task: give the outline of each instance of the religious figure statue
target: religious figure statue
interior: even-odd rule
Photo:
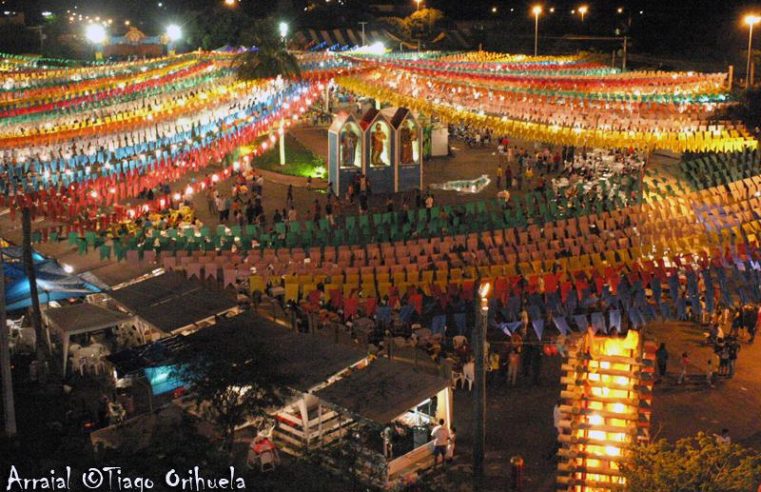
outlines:
[[[408,124],[403,125],[400,131],[400,164],[405,165],[414,164],[414,160],[413,145],[417,138],[416,132],[413,131],[408,121]]]
[[[355,164],[355,160],[356,146],[358,138],[351,129],[348,128],[344,130],[341,143],[342,147],[342,166],[347,167],[353,167]]]
[[[381,124],[376,124],[374,130],[371,135],[372,140],[371,144],[371,164],[375,166],[380,166],[385,165],[381,158],[387,138],[381,127]]]

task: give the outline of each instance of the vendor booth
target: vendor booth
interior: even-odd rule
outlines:
[[[89,347],[83,347],[79,344],[72,344],[70,340],[78,335],[93,335],[106,330],[115,329],[132,323],[133,317],[121,312],[108,309],[88,303],[83,303],[45,310],[43,316],[46,323],[55,336],[62,342],[63,374],[66,374],[68,360],[70,356],[76,361],[82,357],[77,357],[82,350],[87,351]]]
[[[361,369],[352,372],[340,380],[316,392],[315,396],[319,399],[316,418],[318,430],[314,440],[321,445],[328,445],[335,440],[335,431],[327,430],[323,422],[324,415],[338,414],[338,420],[349,420],[340,430],[341,435],[352,433],[361,450],[361,457],[367,461],[362,467],[365,481],[381,487],[393,487],[416,473],[433,465],[431,430],[443,419],[446,427],[451,427],[453,412],[452,390],[446,379],[416,370],[407,365],[382,359],[378,359]]]
[[[287,396],[283,406],[268,411],[274,419],[262,429],[262,419],[253,419],[238,428],[256,426],[258,432],[254,444],[267,441],[288,454],[297,455],[323,448],[325,457],[332,456],[335,448],[356,447],[363,471],[360,478],[366,483],[386,487],[432,465],[431,429],[442,418],[449,427],[453,416],[452,395],[448,380],[416,369],[408,365],[383,359],[372,360],[362,351],[315,334],[298,333],[247,312],[186,336],[169,337],[144,347],[112,355],[109,359],[119,375],[145,375],[155,395],[176,389],[183,383],[164,376],[172,375],[173,354],[183,345],[198,343],[201,348],[206,337],[221,337],[233,345],[238,340],[256,347],[277,362],[277,375],[287,382]],[[182,406],[190,413],[201,417],[205,414],[189,397]],[[339,466],[326,458],[326,466]]]
[[[236,300],[227,292],[210,290],[200,281],[186,278],[179,272],[167,272],[109,292],[110,297],[116,304],[118,308],[134,315],[136,325],[141,332],[145,334],[147,340],[154,340],[172,334],[191,332],[215,322],[218,317],[235,314],[238,309]]]

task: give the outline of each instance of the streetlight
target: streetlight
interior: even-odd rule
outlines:
[[[485,407],[486,398],[485,369],[486,355],[485,351],[488,315],[488,297],[491,290],[491,285],[488,281],[480,285],[478,289],[479,301],[476,305],[476,325],[472,335],[475,361],[474,363],[474,419],[473,463],[474,488],[479,491],[483,481],[485,445]]]
[[[538,55],[538,35],[539,17],[542,12],[542,5],[536,5],[532,8],[532,12],[535,16],[535,20],[534,53],[534,57]]]
[[[746,88],[749,88],[751,85],[751,75],[750,73],[751,67],[752,35],[753,35],[753,26],[761,21],[761,16],[753,14],[749,14],[744,17],[744,21],[749,27],[748,50],[746,70]]]
[[[423,1],[421,0],[414,0],[416,4],[416,10],[418,10],[419,12],[421,2]]]
[[[168,39],[168,55],[175,55],[176,42],[182,38],[182,32],[181,27],[176,24],[170,24],[166,29],[166,35]]]
[[[278,26],[281,38],[285,39],[287,36],[289,28],[288,24],[285,22],[280,22]]]
[[[85,30],[85,38],[95,46],[96,52],[96,59],[100,61],[103,57],[103,45],[106,40],[107,36],[106,30],[104,26],[100,24],[88,24]]]
[[[586,15],[588,11],[588,7],[587,5],[583,5],[578,8],[579,15],[580,13],[582,23],[583,23],[585,15]]]

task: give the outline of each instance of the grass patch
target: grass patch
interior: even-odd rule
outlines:
[[[312,152],[304,146],[296,139],[290,135],[286,134],[285,143],[286,165],[280,165],[279,158],[279,144],[276,142],[272,148],[262,155],[257,157],[253,161],[253,165],[257,168],[292,176],[319,178],[326,177],[327,172],[324,160]]]

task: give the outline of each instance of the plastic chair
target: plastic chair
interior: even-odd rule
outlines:
[[[267,471],[274,471],[276,467],[274,453],[270,451],[264,451],[259,457],[260,467],[260,471],[264,472]]]

